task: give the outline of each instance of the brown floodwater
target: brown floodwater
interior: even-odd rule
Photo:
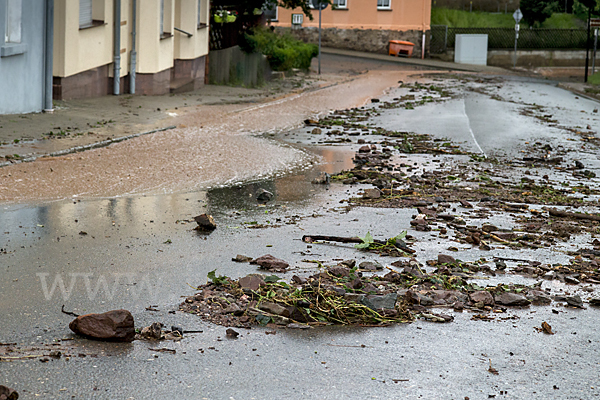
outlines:
[[[0,203],[17,203],[56,200],[68,198],[114,197],[136,194],[174,193],[230,184],[284,173],[302,168],[310,163],[314,156],[300,149],[260,136],[263,133],[276,133],[300,126],[305,118],[337,109],[343,109],[362,105],[369,99],[380,95],[401,80],[407,80],[408,71],[392,70],[379,70],[360,74],[334,85],[298,94],[291,94],[272,101],[254,105],[202,106],[176,110],[172,114],[172,124],[178,128],[136,138],[107,147],[59,157],[39,159],[35,162],[18,164],[0,169]]]

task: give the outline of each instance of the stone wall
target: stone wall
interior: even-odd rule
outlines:
[[[385,30],[359,29],[347,29],[327,28],[322,30],[322,47],[328,47],[342,49],[376,53],[387,54],[390,40],[402,40],[414,43],[413,57],[420,57],[421,53],[423,32],[415,30],[407,31]],[[305,42],[314,43],[318,43],[318,28],[310,27],[305,27],[298,29],[294,29],[283,27],[275,27],[276,31],[280,33],[290,33],[296,38]],[[429,31],[426,31],[426,50],[428,49],[429,43]]]

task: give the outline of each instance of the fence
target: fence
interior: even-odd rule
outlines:
[[[515,32],[513,28],[453,28],[442,25],[431,25],[431,32],[430,53],[435,54],[442,53],[448,49],[453,49],[455,45],[455,38],[456,34],[488,34],[488,49],[514,49]],[[519,32],[518,49],[582,49],[586,48],[587,33],[586,29],[523,29]]]

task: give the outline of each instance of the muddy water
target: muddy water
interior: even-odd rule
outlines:
[[[181,192],[283,173],[307,165],[312,156],[301,150],[255,135],[262,132],[275,132],[301,125],[305,118],[331,110],[347,108],[364,104],[369,98],[380,95],[388,88],[396,85],[399,79],[407,80],[408,71],[381,70],[370,72],[350,78],[343,83],[300,94],[294,94],[264,104],[249,106],[206,106],[178,111],[173,120],[176,129],[134,139],[104,148],[62,157],[50,158],[3,168],[0,172],[0,202],[16,203],[39,200],[54,200],[72,197],[110,197],[144,193],[149,194]]]

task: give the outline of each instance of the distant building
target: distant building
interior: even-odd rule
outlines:
[[[405,40],[414,43],[416,55],[420,55],[423,41],[430,29],[431,11],[431,0],[333,0],[331,5],[322,11],[322,42],[324,46],[363,51],[382,53],[387,53],[389,40]],[[294,35],[306,41],[316,42],[318,34],[318,10],[313,10],[313,20],[304,17],[301,25],[297,24],[293,25],[292,20],[294,14],[303,14],[300,9],[291,10],[279,7],[269,12],[272,24],[280,29],[292,31]]]
[[[46,16],[51,14],[51,1],[43,0],[0,0],[0,60],[0,114],[38,112],[45,108],[52,108],[52,77],[51,73],[52,53],[51,32],[48,42],[46,33],[47,21],[53,21]]]

